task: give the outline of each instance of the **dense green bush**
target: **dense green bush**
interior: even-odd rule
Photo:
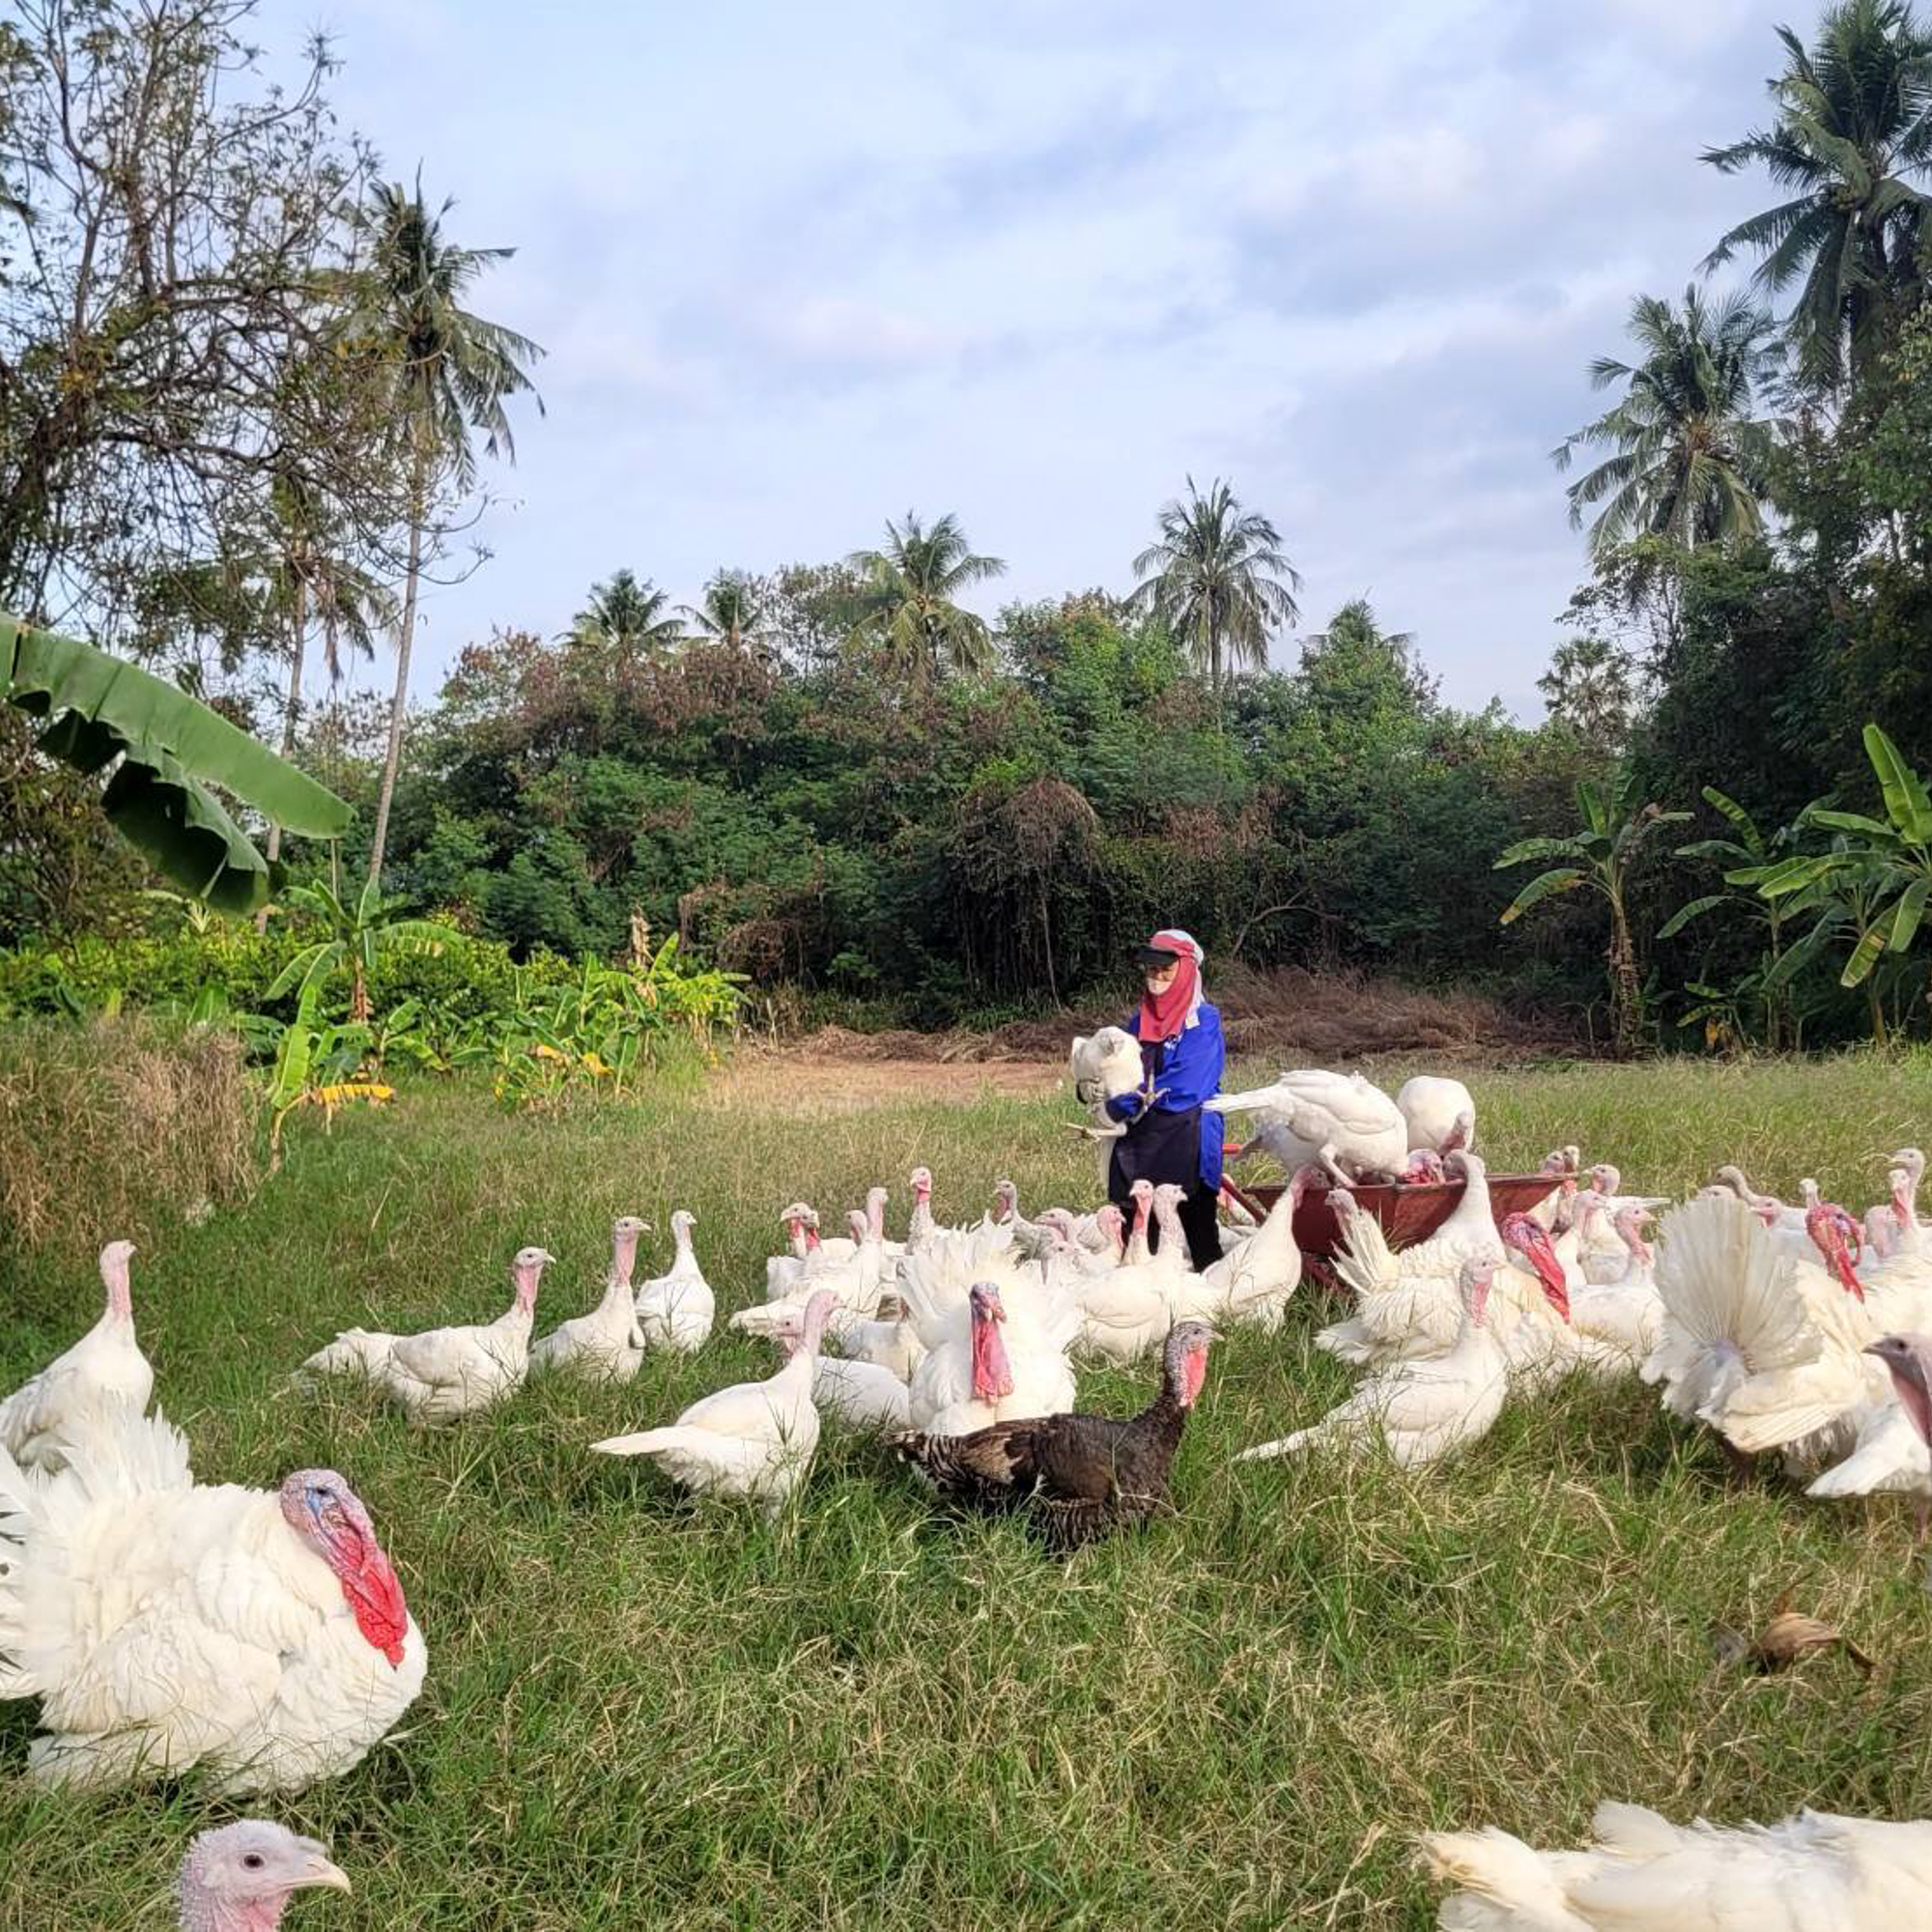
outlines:
[[[351,1021],[349,974],[334,974],[300,1009],[294,987],[270,1000],[269,990],[316,934],[298,921],[273,923],[267,933],[227,923],[112,943],[86,937],[58,948],[0,952],[0,1018],[89,1015],[137,1010],[235,1020],[259,1056],[286,1057],[285,1026],[298,1025],[333,1042],[330,1057],[338,1076],[363,1060],[438,1069],[487,1062],[503,1067],[540,1044],[579,1065],[589,1054],[623,1078],[673,1037],[708,1054],[718,1033],[736,1024],[743,1002],[735,980],[718,969],[684,963],[673,936],[645,962],[623,968],[567,959],[541,947],[520,961],[502,942],[450,930],[435,947],[380,951],[369,973],[370,1022]]]

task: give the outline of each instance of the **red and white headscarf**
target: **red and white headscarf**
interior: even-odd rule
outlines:
[[[1206,959],[1203,950],[1190,934],[1179,928],[1158,930],[1147,943],[1149,947],[1176,953],[1178,969],[1171,983],[1159,994],[1144,992],[1140,1012],[1138,1038],[1144,1043],[1164,1041],[1196,1025],[1203,997],[1200,970]]]

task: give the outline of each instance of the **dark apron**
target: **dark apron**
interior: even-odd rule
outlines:
[[[1109,1200],[1124,1204],[1135,1181],[1144,1179],[1151,1184],[1176,1183],[1192,1193],[1200,1186],[1200,1146],[1203,1110],[1198,1107],[1182,1112],[1167,1112],[1157,1107],[1147,1110],[1115,1144],[1109,1175]]]

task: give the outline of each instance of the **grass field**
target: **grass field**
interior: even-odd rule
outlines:
[[[802,1193],[830,1213],[866,1188],[929,1163],[942,1218],[977,1216],[1003,1173],[1033,1206],[1092,1193],[1092,1161],[1060,1127],[1065,1097],[896,1098],[809,1116],[772,1080],[531,1124],[446,1088],[299,1138],[289,1168],[242,1209],[152,1240],[136,1260],[135,1305],[164,1407],[188,1433],[202,1478],[270,1485],[295,1465],[334,1464],[359,1488],[397,1563],[431,1648],[429,1686],[403,1729],[347,1779],[252,1806],[328,1840],[357,1895],[298,1899],[291,1928],[999,1927],[1429,1926],[1435,1896],[1411,1863],[1417,1830],[1487,1819],[1544,1841],[1575,1838],[1605,1795],[1734,1821],[1814,1806],[1932,1817],[1931,1615],[1902,1502],[1825,1510],[1772,1488],[1727,1489],[1715,1449],[1672,1428],[1637,1385],[1518,1401],[1477,1451],[1428,1476],[1321,1461],[1230,1466],[1236,1449],[1321,1414],[1351,1378],[1311,1347],[1312,1306],[1274,1338],[1236,1333],[1218,1351],[1177,1471],[1178,1518],[1061,1566],[1010,1526],[939,1516],[873,1445],[829,1427],[810,1486],[789,1520],[683,1501],[646,1466],[589,1456],[589,1440],[664,1418],[711,1386],[769,1369],[769,1353],[729,1334],[688,1362],[654,1358],[627,1390],[537,1384],[487,1421],[421,1435],[355,1388],[292,1394],[288,1371],[338,1327],[490,1319],[505,1304],[508,1255],[538,1239],[555,1252],[538,1325],[590,1305],[613,1213],[690,1208],[722,1311],[759,1297],[780,1205]],[[1687,1190],[1730,1157],[1781,1192],[1809,1173],[1860,1209],[1881,1191],[1876,1154],[1932,1133],[1932,1085],[1922,1065],[1851,1061],[1818,1066],[1576,1068],[1475,1079],[1491,1160],[1514,1168],[1571,1139],[1654,1192]],[[167,1887],[187,1836],[233,1812],[186,1786],[90,1800],[30,1795],[15,1779],[32,1707],[0,1709],[0,1927],[103,1928],[171,1924]],[[1750,1624],[1783,1591],[1848,1627],[1882,1662],[1869,1688],[1833,1656],[1773,1679],[1716,1670],[1706,1623]],[[0,1391],[13,1386],[97,1313],[91,1270],[33,1270],[0,1340]],[[1146,1376],[1092,1374],[1082,1402],[1125,1412],[1145,1399]]]

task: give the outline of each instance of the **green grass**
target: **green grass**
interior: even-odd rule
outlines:
[[[290,1165],[243,1209],[154,1239],[136,1261],[136,1306],[165,1408],[188,1433],[202,1478],[268,1485],[302,1463],[343,1468],[374,1511],[431,1647],[429,1686],[401,1731],[348,1778],[253,1805],[329,1841],[357,1896],[298,1899],[291,1927],[718,1927],[1428,1926],[1435,1895],[1411,1864],[1417,1830],[1489,1819],[1542,1840],[1575,1839],[1605,1795],[1736,1821],[1810,1805],[1932,1816],[1928,1617],[1902,1504],[1823,1510],[1774,1489],[1728,1490],[1713,1448],[1672,1428],[1636,1384],[1517,1402],[1475,1452],[1428,1476],[1322,1461],[1230,1466],[1237,1448],[1321,1413],[1350,1381],[1308,1342],[1320,1309],[1300,1306],[1280,1337],[1238,1334],[1220,1349],[1178,1471],[1179,1518],[1060,1566],[1012,1526],[941,1516],[868,1443],[829,1427],[810,1486],[789,1520],[684,1501],[646,1466],[589,1456],[590,1439],[659,1419],[770,1357],[727,1334],[691,1362],[653,1358],[628,1390],[535,1385],[491,1419],[422,1435],[354,1388],[292,1395],[287,1372],[340,1325],[487,1319],[504,1304],[508,1255],[539,1238],[558,1255],[539,1313],[552,1320],[590,1304],[614,1212],[696,1211],[698,1250],[726,1311],[757,1297],[780,1206],[802,1192],[829,1212],[879,1179],[932,1165],[942,1214],[975,1215],[1002,1173],[1035,1205],[1088,1195],[1093,1171],[1055,1100],[895,1105],[810,1120],[680,1096],[541,1124],[503,1119],[464,1092],[430,1089],[382,1116],[299,1132]],[[1729,1157],[1782,1192],[1807,1172],[1860,1208],[1880,1191],[1874,1155],[1929,1131],[1923,1067],[1857,1059],[1819,1066],[1577,1068],[1476,1080],[1491,1159],[1515,1167],[1572,1138],[1655,1192],[1686,1190]],[[31,1707],[0,1713],[0,1927],[164,1926],[167,1885],[187,1836],[235,1811],[185,1786],[95,1799],[31,1795],[15,1781]],[[1767,1681],[1714,1671],[1706,1622],[1751,1623],[1787,1588],[1882,1658],[1869,1689],[1833,1657]],[[99,1291],[83,1265],[31,1270],[0,1348],[5,1389],[93,1319]],[[1144,1398],[1145,1377],[1093,1374],[1082,1398],[1124,1411]]]

